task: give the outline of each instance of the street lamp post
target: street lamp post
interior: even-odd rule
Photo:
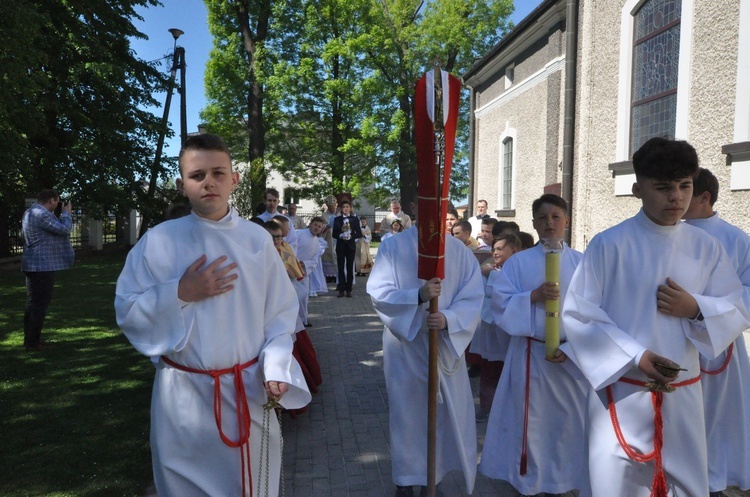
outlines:
[[[177,28],[172,28],[167,30],[173,35],[174,41],[171,72],[170,76],[162,121],[162,125],[158,139],[155,157],[152,166],[147,197],[149,201],[154,200],[157,184],[158,176],[165,137],[168,127],[168,121],[171,103],[172,95],[175,84],[176,73],[178,69],[181,71],[181,76],[179,92],[181,96],[180,116],[181,126],[181,144],[184,144],[187,138],[186,105],[185,64],[185,48],[176,45],[178,39],[184,32]],[[150,223],[150,216],[148,212],[144,212],[139,232],[139,237],[144,235]]]

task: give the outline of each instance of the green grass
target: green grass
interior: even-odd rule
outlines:
[[[8,497],[25,496],[141,496],[152,480],[148,440],[150,393],[154,370],[148,359],[135,352],[116,326],[113,306],[115,283],[124,261],[124,254],[93,256],[78,262],[72,270],[57,272],[54,294],[43,332],[43,339],[54,342],[49,349],[34,353],[24,352],[22,323],[25,298],[24,275],[16,269],[0,271],[0,432],[0,495]]]

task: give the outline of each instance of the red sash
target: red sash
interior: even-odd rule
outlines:
[[[651,497],[668,497],[666,478],[664,473],[661,450],[663,445],[663,421],[661,409],[664,392],[651,391],[652,401],[654,408],[654,450],[646,454],[639,454],[627,443],[621,430],[618,419],[611,384],[606,389],[610,415],[617,439],[620,445],[629,458],[637,462],[644,463],[654,460],[654,474],[651,493]],[[700,381],[700,375],[696,377],[676,383],[669,384],[676,388],[693,384]],[[646,387],[648,383],[643,381],[622,377],[618,381],[638,386]]]
[[[240,448],[242,481],[242,495],[246,496],[246,489],[250,488],[250,495],[252,495],[252,480],[250,450],[249,442],[251,423],[251,417],[241,371],[259,362],[257,357],[245,363],[228,368],[215,370],[202,370],[181,365],[169,359],[165,356],[161,356],[162,360],[171,367],[186,372],[211,376],[214,380],[213,397],[213,405],[216,424],[223,443],[229,447]],[[222,403],[220,377],[226,374],[234,374],[234,380],[238,427],[239,432],[237,441],[230,440],[224,433],[222,425]],[[246,485],[245,471],[249,477]]]

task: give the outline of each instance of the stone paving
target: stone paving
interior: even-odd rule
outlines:
[[[357,277],[352,298],[337,298],[332,284],[329,293],[309,300],[309,319],[312,325],[308,331],[318,355],[324,382],[318,393],[314,395],[309,411],[292,420],[286,415],[283,420],[285,488],[286,497],[392,497],[396,491],[391,478],[387,396],[382,366],[382,326],[365,291],[367,277]],[[479,475],[472,496],[514,497],[518,494],[506,484]],[[443,497],[466,497],[462,472],[451,472],[437,487]],[[479,422],[477,428],[480,446],[483,441],[486,422]],[[473,378],[472,386],[478,406],[478,382]]]

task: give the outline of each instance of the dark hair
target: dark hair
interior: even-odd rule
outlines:
[[[170,220],[175,219],[186,216],[190,214],[192,210],[191,203],[172,203],[166,210],[164,216],[164,220]]]
[[[179,155],[180,161],[185,153],[190,150],[204,150],[224,152],[231,158],[231,154],[228,147],[224,141],[220,136],[213,134],[197,134],[189,137],[182,146]]]
[[[695,177],[698,172],[699,162],[696,151],[688,142],[681,140],[674,140],[658,137],[654,137],[647,141],[633,154],[633,167],[637,178],[648,178],[674,181],[689,177]]]
[[[517,235],[522,242],[522,246],[524,250],[533,247],[535,243],[533,235],[529,233],[520,231]]]
[[[538,211],[543,204],[550,204],[561,208],[567,215],[568,211],[568,206],[566,201],[561,197],[554,194],[548,193],[544,194],[532,203],[532,215],[535,217]]]
[[[459,227],[462,231],[471,233],[472,231],[472,227],[469,221],[464,220],[460,220],[454,224],[452,229]]]
[[[523,250],[523,245],[521,240],[518,236],[514,234],[506,233],[494,238],[493,238],[491,246],[494,249],[495,242],[501,241],[505,241],[505,243],[513,248],[517,251]]]
[[[272,219],[262,224],[264,228],[269,231],[283,231],[283,229],[281,225],[276,220]]]
[[[264,202],[260,202],[262,203],[257,204],[255,208],[255,214],[258,215],[262,214],[266,211],[266,207]]]
[[[718,181],[711,171],[705,168],[699,168],[698,175],[694,178],[693,197],[698,196],[705,192],[709,192],[710,196],[710,205],[713,206],[718,199],[719,185]]]
[[[447,212],[447,214],[451,214],[452,215],[457,219],[461,218],[460,217],[457,211],[454,207],[448,207]]]
[[[323,218],[319,216],[315,216],[310,220],[310,224],[312,224],[314,222],[319,222],[323,224],[324,226],[326,223],[326,222]]]
[[[59,199],[59,195],[57,191],[52,189],[46,189],[38,192],[37,199],[39,204],[44,204],[53,199]]]
[[[486,218],[482,218],[481,223],[483,225],[490,225],[494,228],[495,225],[499,222],[496,218],[490,217]]]
[[[276,196],[274,197],[280,198],[280,196],[279,191],[272,187],[266,189],[264,195],[264,199],[269,195]]]
[[[351,207],[351,203],[346,199],[342,199],[342,200],[338,205],[339,207],[343,207],[345,205],[350,205]]]
[[[520,233],[520,227],[516,222],[512,221],[504,221],[500,220],[494,224],[492,232],[493,232],[493,237],[497,237],[507,230],[511,230],[515,234]]]
[[[262,218],[261,218],[257,216],[253,216],[248,220],[263,227],[265,223]]]

